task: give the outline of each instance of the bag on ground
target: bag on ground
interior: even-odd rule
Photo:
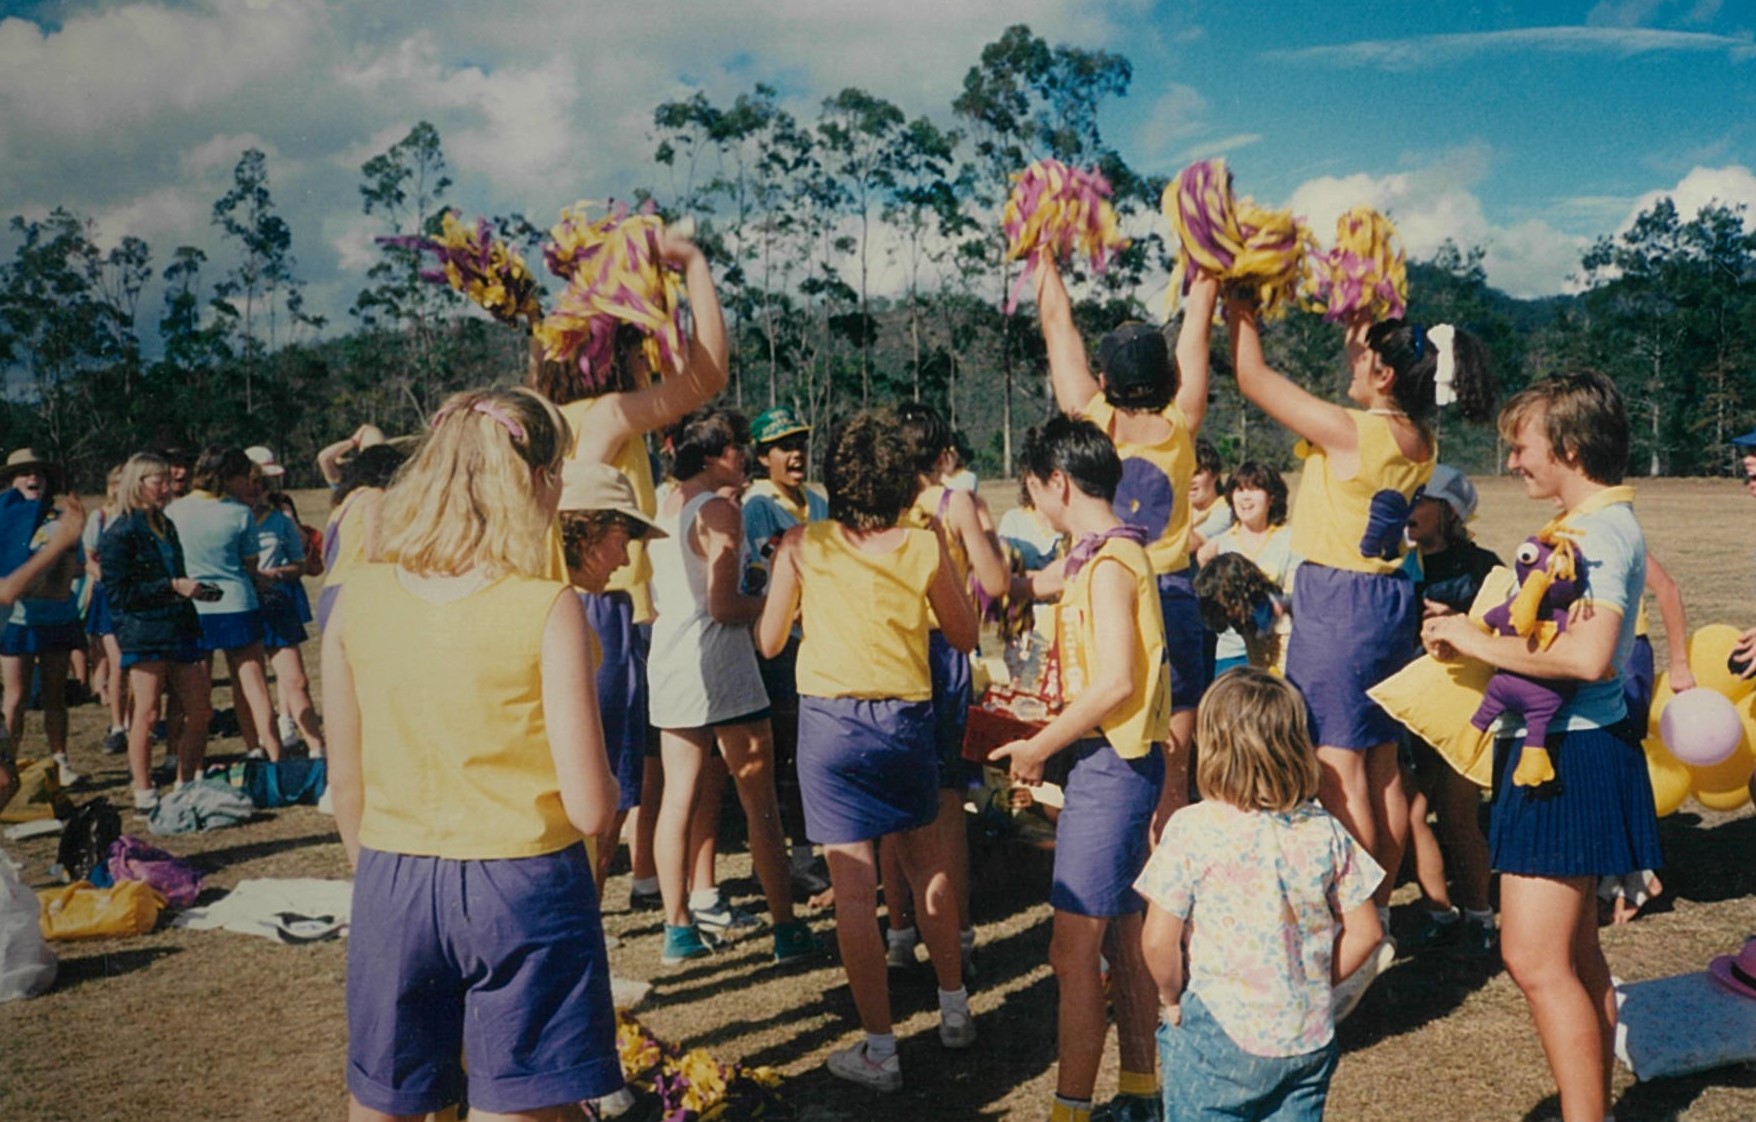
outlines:
[[[0,822],[9,823],[27,822],[50,818],[66,819],[72,811],[71,801],[61,788],[59,780],[59,765],[52,759],[32,760],[18,759],[18,785],[11,798],[0,810]]]
[[[121,835],[121,815],[102,797],[90,800],[74,809],[69,816],[60,838],[56,863],[65,881],[91,880],[95,874],[107,882],[108,873],[105,863],[113,844]]]
[[[152,931],[166,903],[165,898],[154,889],[138,881],[125,881],[106,888],[97,888],[85,880],[64,887],[40,891],[42,935],[48,939],[106,938],[139,935]]]
[[[22,883],[10,859],[0,854],[0,1002],[35,996],[47,991],[53,985],[58,967],[58,957],[45,941],[39,921],[41,907],[35,894]]]
[[[203,874],[187,863],[139,838],[124,835],[112,845],[107,864],[113,882],[138,881],[155,889],[165,897],[169,907],[184,908],[192,906],[201,892]]]
[[[325,790],[327,778],[327,761],[323,758],[288,757],[278,761],[260,760],[247,760],[244,767],[243,790],[255,805],[262,808],[273,808],[303,803],[315,805]]]

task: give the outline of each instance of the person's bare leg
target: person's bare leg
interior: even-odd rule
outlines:
[[[1089,1101],[1093,1096],[1107,1033],[1104,996],[1101,976],[1100,953],[1109,919],[1085,916],[1057,909],[1053,915],[1050,960],[1059,990],[1057,1029],[1058,1055],[1056,1094],[1072,1099]]]
[[[941,789],[938,793],[938,813],[933,826],[947,875],[958,928],[960,932],[971,927],[969,860],[968,836],[963,805],[964,793],[957,789]]]
[[[1319,801],[1367,851],[1376,854],[1378,834],[1373,814],[1366,764],[1366,753],[1354,750],[1324,746],[1315,749],[1319,765]]]
[[[661,732],[661,747],[665,782],[654,834],[654,852],[667,925],[676,927],[687,926],[692,923],[688,907],[689,837],[700,776],[710,748],[711,732],[702,729],[679,730],[666,729]]]
[[[864,1032],[874,1035],[889,1034],[892,1028],[886,963],[883,944],[874,921],[876,902],[877,872],[872,841],[825,845],[825,853],[836,897],[836,934],[840,957]]]
[[[644,759],[641,798],[634,812],[633,847],[631,853],[631,876],[637,880],[649,880],[657,876],[654,854],[654,842],[658,813],[665,785],[665,779],[660,757],[648,754]]]
[[[107,690],[105,702],[109,710],[113,729],[127,727],[128,674],[120,669],[121,655],[119,642],[114,634],[101,636],[107,670]]]
[[[717,887],[717,839],[728,774],[726,764],[710,747],[699,776],[688,833],[688,854],[689,870],[687,887],[691,891],[708,890]],[[702,730],[711,746],[713,742],[712,730]]]
[[[1598,963],[1585,967],[1594,980],[1588,985],[1575,958],[1580,950],[1580,923],[1595,923],[1595,916],[1583,918],[1581,912],[1591,910],[1596,878],[1545,878],[1503,874],[1501,882],[1502,927],[1501,952],[1506,969],[1525,997],[1557,1086],[1564,1122],[1602,1122],[1607,1112],[1607,1075],[1605,1069],[1603,1030],[1607,1018],[1613,1025],[1613,1011],[1606,1012],[1594,992]]]
[[[1407,794],[1403,785],[1396,744],[1383,742],[1366,751],[1366,766],[1376,838],[1373,855],[1381,868],[1388,871],[1373,896],[1379,908],[1388,907],[1396,885],[1395,871],[1400,869],[1408,835],[1409,812]]]
[[[320,718],[313,703],[300,647],[290,646],[275,650],[271,657],[283,706],[282,711],[290,715],[313,757],[322,757],[325,751]]]
[[[1481,789],[1465,777],[1447,768],[1438,785],[1438,822],[1457,889],[1458,902],[1462,907],[1480,912],[1486,912],[1490,905],[1490,859],[1488,845],[1480,826],[1479,816]]]
[[[1437,837],[1427,818],[1429,807],[1426,794],[1416,788],[1409,801],[1409,844],[1416,878],[1427,908],[1435,912],[1449,912],[1453,906],[1447,882],[1444,856]]]
[[[201,777],[211,714],[211,664],[205,660],[188,663],[170,662],[168,673],[172,695],[182,700],[184,719],[177,748],[177,779],[185,784]]]
[[[961,949],[955,903],[938,830],[931,825],[885,836],[885,846],[896,849],[906,881],[915,888],[914,922],[919,928],[941,990],[952,991],[963,988]]]
[[[261,746],[271,760],[280,760],[281,752],[267,680],[264,653],[261,643],[255,643],[225,652],[232,679],[234,705],[237,710],[240,726],[244,732],[247,749]],[[256,745],[249,744],[252,728]]]
[[[28,696],[31,669],[33,664],[33,656],[0,656],[0,713],[3,717],[8,738],[16,753],[22,746],[22,741],[25,707]]]
[[[1111,964],[1111,996],[1117,1028],[1121,1070],[1147,1075],[1155,1071],[1157,1059],[1155,1035],[1159,1005],[1157,989],[1145,962],[1141,940],[1144,913],[1132,913],[1112,918],[1103,943],[1105,956]]]
[[[127,754],[132,787],[136,791],[151,790],[154,786],[151,779],[151,728],[158,718],[160,696],[168,675],[168,663],[161,661],[135,663],[128,671],[133,712],[127,726]]]
[[[769,908],[773,924],[791,923],[796,918],[774,777],[770,724],[765,720],[745,724],[721,727],[715,731],[723,760],[734,781],[746,820],[748,841],[754,869]]]
[[[905,873],[898,844],[892,840],[895,835],[887,835],[877,843],[879,871],[887,913],[888,930],[895,932],[905,931],[916,926],[915,905],[912,887]]]

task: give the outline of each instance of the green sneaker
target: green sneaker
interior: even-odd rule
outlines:
[[[712,954],[712,948],[703,941],[698,930],[693,926],[674,926],[667,924],[665,928],[663,950],[661,956],[661,964],[668,967],[678,965],[689,960]]]
[[[777,966],[795,963],[815,957],[823,951],[823,944],[810,930],[804,921],[796,920],[790,923],[777,925],[773,931],[773,961]]]

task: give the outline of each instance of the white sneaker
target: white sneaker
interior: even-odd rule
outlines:
[[[1353,1012],[1375,980],[1393,964],[1396,956],[1396,942],[1387,934],[1356,971],[1340,981],[1334,988],[1332,1000],[1333,1022],[1339,1024]]]
[[[288,716],[283,714],[277,720],[280,743],[283,749],[293,749],[300,743],[299,731],[295,722]]]
[[[631,1089],[624,1087],[609,1095],[590,1101],[595,1111],[594,1117],[607,1120],[621,1117],[634,1107],[636,1101]]]
[[[326,786],[316,805],[316,809],[321,813],[333,816],[334,812],[331,790]]]
[[[975,1043],[977,1034],[972,1015],[966,1012],[942,1010],[939,1034],[942,1045],[948,1049],[959,1050],[970,1047]]]
[[[893,1054],[881,1063],[874,1063],[867,1057],[867,1041],[862,1040],[847,1048],[830,1054],[825,1066],[833,1076],[888,1094],[902,1089],[902,1081],[899,1058]]]
[[[62,754],[54,757],[58,770],[58,782],[62,788],[71,788],[82,780],[83,776],[73,769],[66,755]]]
[[[146,817],[159,807],[160,800],[156,787],[146,789],[134,789],[133,794],[134,809],[137,816]]]

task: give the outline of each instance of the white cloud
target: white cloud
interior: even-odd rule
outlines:
[[[1207,118],[1209,106],[1205,97],[1193,87],[1178,83],[1169,83],[1159,95],[1136,133],[1136,146],[1143,161],[1150,163],[1168,155],[1173,146],[1206,132],[1209,127]]]
[[[1180,162],[1184,163],[1221,156],[1253,145],[1264,139],[1260,133],[1239,133],[1207,140],[1199,141],[1185,150]]]
[[[1670,197],[1676,205],[1680,218],[1685,221],[1691,220],[1708,204],[1717,203],[1729,206],[1745,205],[1745,228],[1756,228],[1756,175],[1746,166],[1734,164],[1718,168],[1695,167],[1673,187],[1650,191],[1634,200],[1616,231],[1620,233],[1632,227],[1636,219],[1663,197]]]
[[[1332,241],[1336,218],[1356,205],[1371,205],[1392,219],[1411,259],[1429,258],[1448,238],[1464,249],[1479,245],[1485,249],[1484,265],[1489,283],[1520,298],[1565,292],[1590,239],[1564,233],[1543,220],[1529,220],[1503,227],[1489,218],[1472,187],[1487,174],[1491,154],[1484,146],[1476,145],[1449,152],[1424,167],[1380,177],[1358,172],[1344,177],[1322,177],[1302,183],[1294,192],[1288,205],[1306,218],[1322,243]]]
[[[1594,27],[1563,26],[1513,29],[1500,31],[1417,36],[1392,40],[1377,40],[1264,52],[1262,60],[1273,63],[1309,62],[1349,68],[1373,67],[1391,72],[1408,72],[1445,63],[1455,63],[1482,56],[1527,52],[1578,54],[1605,54],[1620,58],[1663,52],[1726,53],[1734,62],[1756,60],[1756,41],[1747,33],[1735,35],[1616,26]]]
[[[112,246],[128,235],[141,236],[143,231],[151,231],[150,244],[154,244],[156,255],[167,259],[175,246],[205,240],[209,235],[211,201],[175,186],[167,186],[97,211],[92,215],[96,231],[96,239],[100,245]]]
[[[280,155],[278,147],[254,132],[237,133],[221,133],[182,153],[179,162],[179,170],[186,178],[204,181],[211,181],[230,173],[244,151],[254,148],[260,150],[272,162]]]

